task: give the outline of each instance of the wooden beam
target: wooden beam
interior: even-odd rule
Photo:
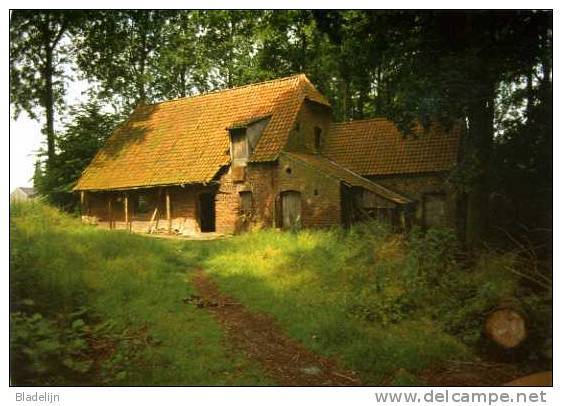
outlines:
[[[108,211],[109,225],[109,229],[112,229],[112,201],[111,195],[109,195],[108,200]]]
[[[153,225],[158,212],[158,202],[155,208],[151,217],[151,218],[148,231],[150,233],[152,233],[153,229]]]
[[[172,228],[171,209],[169,188],[166,188],[166,208],[167,228],[168,232],[170,235]]]
[[[82,189],[82,191],[80,191],[80,209],[81,215],[85,215],[85,193]]]
[[[129,219],[128,200],[128,193],[125,193],[124,198],[124,203],[125,221],[125,226],[126,230],[129,230]]]

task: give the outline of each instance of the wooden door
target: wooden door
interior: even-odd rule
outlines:
[[[282,200],[281,204],[282,208],[282,225],[284,229],[289,229],[300,228],[302,223],[301,214],[301,196],[300,192],[294,191],[288,191],[282,193]]]

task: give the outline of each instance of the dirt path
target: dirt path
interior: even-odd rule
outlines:
[[[250,358],[260,363],[266,372],[277,384],[285,386],[356,386],[361,385],[360,380],[352,372],[339,368],[334,361],[319,356],[310,352],[297,342],[284,334],[272,318],[263,314],[251,312],[232,298],[221,293],[215,283],[201,270],[196,270],[193,276],[193,282],[200,296],[192,296],[188,301],[195,303],[198,307],[207,309],[213,313],[224,329],[230,342],[238,349],[242,350]]]

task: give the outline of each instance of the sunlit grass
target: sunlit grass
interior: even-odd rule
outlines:
[[[398,371],[413,373],[449,360],[472,357],[470,349],[457,338],[445,332],[440,324],[430,319],[431,313],[419,307],[424,302],[414,300],[415,289],[428,289],[417,278],[416,261],[405,252],[404,241],[381,228],[374,230],[356,230],[346,234],[340,230],[287,233],[270,230],[251,233],[225,241],[215,243],[213,253],[204,259],[203,266],[216,279],[223,290],[233,295],[254,310],[274,315],[286,331],[314,351],[339,359],[343,365],[357,371],[366,383],[377,384],[391,381]],[[429,300],[425,305],[434,305]]]
[[[445,230],[434,230],[424,234],[415,231],[406,236],[392,234],[380,224],[364,224],[348,230],[304,230],[297,233],[266,229],[218,241],[161,240],[118,231],[106,231],[83,225],[78,221],[44,204],[13,205],[11,214],[10,293],[12,311],[38,312],[61,327],[75,310],[87,306],[85,321],[92,326],[109,324],[109,330],[117,336],[145,328],[151,339],[150,344],[119,345],[108,362],[107,375],[81,374],[82,383],[92,384],[171,385],[207,385],[270,384],[258,366],[230,348],[220,327],[208,312],[183,303],[182,299],[194,292],[189,282],[189,271],[201,267],[216,280],[222,291],[253,310],[272,315],[284,331],[311,350],[338,360],[344,367],[357,371],[365,384],[419,384],[418,376],[423,369],[437,367],[453,359],[473,359],[480,339],[484,314],[504,299],[517,295],[522,286],[509,270],[514,265],[515,255],[492,253],[481,256],[468,267],[458,263],[455,254],[459,251],[453,235]],[[535,319],[548,326],[548,306],[541,297],[527,295],[522,302]],[[62,378],[56,380],[40,374],[27,384],[68,384],[73,374],[64,374],[64,368],[58,365],[51,373]],[[22,305],[29,298],[34,305]]]
[[[79,308],[87,307],[87,323],[94,325],[105,323],[111,325],[111,332],[117,335],[145,328],[152,344],[119,349],[107,361],[108,379],[99,383],[100,377],[83,375],[84,382],[61,380],[64,367],[52,367],[50,372],[41,377],[27,376],[12,372],[23,383],[162,385],[231,385],[268,383],[257,366],[252,364],[242,355],[229,348],[220,327],[209,313],[183,303],[182,299],[194,292],[189,284],[188,272],[194,268],[188,252],[180,256],[181,245],[172,241],[162,241],[122,232],[110,232],[82,225],[78,220],[62,214],[48,206],[32,203],[12,206],[11,227],[11,303],[15,311],[22,300],[33,300],[33,309],[25,308],[28,313],[39,313],[52,320],[59,320]]]

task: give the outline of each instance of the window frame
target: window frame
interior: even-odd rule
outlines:
[[[318,151],[322,148],[323,141],[322,132],[323,132],[321,127],[315,126],[314,129],[314,148],[317,152]]]
[[[238,192],[239,200],[239,214],[248,216],[252,214],[254,209],[254,200],[252,191],[245,190]],[[244,203],[245,201],[244,196],[248,196],[245,198],[250,200],[245,203],[249,203],[249,207],[244,207]]]
[[[229,130],[230,142],[230,150],[231,164],[236,167],[241,166],[246,166],[250,156],[250,147],[248,137],[246,133],[246,128],[238,128]],[[239,138],[244,142],[246,157],[234,157],[235,149],[235,144],[234,139]]]

